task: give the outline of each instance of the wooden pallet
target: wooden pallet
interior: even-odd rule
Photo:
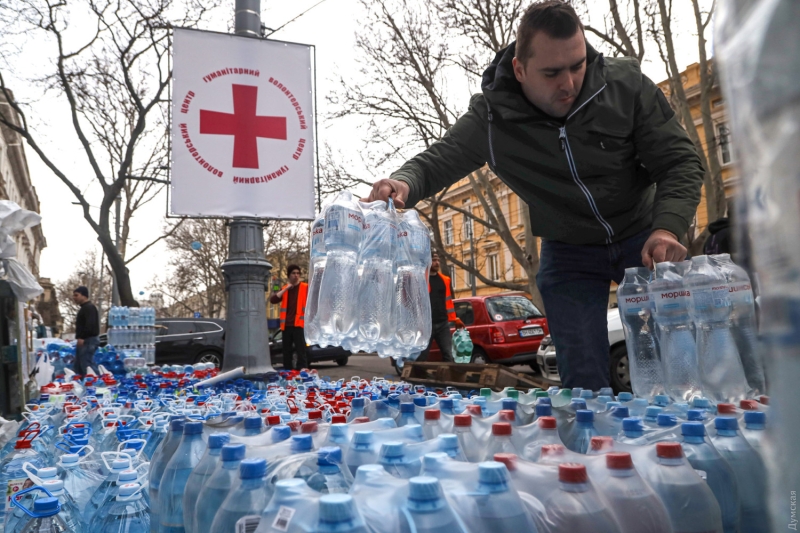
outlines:
[[[402,375],[402,380],[412,383],[435,387],[443,387],[452,386],[460,389],[491,388],[498,391],[506,387],[512,387],[521,390],[539,387],[545,389],[550,385],[547,383],[518,372],[513,371],[502,365],[490,364],[468,364],[425,362],[406,362]]]

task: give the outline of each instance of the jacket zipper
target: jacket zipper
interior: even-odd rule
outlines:
[[[592,100],[596,96],[606,88],[604,84],[601,88],[576,109],[565,118],[563,126],[559,126],[559,139],[561,150],[565,152],[569,168],[574,181],[584,194],[597,221],[603,226],[607,233],[606,243],[609,245],[614,234],[613,228],[601,215],[594,199],[588,189],[579,177],[567,135],[566,130],[566,125],[569,119]]]

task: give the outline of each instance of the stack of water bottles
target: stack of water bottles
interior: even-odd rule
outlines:
[[[706,397],[719,402],[735,402],[766,393],[763,362],[757,346],[757,328],[753,292],[748,274],[733,262],[728,254],[710,256],[696,256],[690,261],[675,263],[665,262],[656,264],[654,276],[645,268],[628,268],[617,292],[620,316],[625,333],[633,391],[640,397],[651,400],[658,394],[667,394],[675,401],[690,401],[694,398]]]
[[[343,192],[324,208],[312,224],[309,294],[305,311],[305,335],[308,343],[323,346],[341,346],[351,351],[377,352],[381,357],[393,357],[401,361],[415,358],[426,348],[431,332],[430,304],[428,293],[427,275],[431,260],[429,233],[416,211],[396,212],[391,202],[360,203],[350,192]]]
[[[113,306],[109,313],[108,343],[129,357],[138,357],[143,358],[146,364],[155,364],[155,338],[156,334],[155,325],[156,313],[153,307],[127,307]]]

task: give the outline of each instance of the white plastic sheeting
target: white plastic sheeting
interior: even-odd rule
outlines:
[[[13,236],[26,229],[41,224],[41,216],[37,213],[20,208],[16,203],[8,200],[0,200],[0,277],[8,282],[18,300],[22,302],[27,302],[39,296],[44,291],[30,271],[17,261],[17,248]]]

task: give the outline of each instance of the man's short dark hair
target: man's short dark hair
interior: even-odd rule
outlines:
[[[517,32],[517,37],[515,49],[515,55],[524,65],[533,54],[532,41],[537,32],[542,31],[552,38],[557,39],[567,39],[573,37],[578,30],[583,31],[583,26],[577,14],[572,6],[561,0],[544,0],[530,5],[521,18]]]
[[[82,295],[87,298],[89,297],[89,292],[87,287],[85,286],[79,286],[75,289],[74,289],[73,293],[77,293]]]
[[[295,270],[300,272],[302,273],[301,269],[298,265],[294,264],[289,264],[287,268],[287,276],[290,276]]]

